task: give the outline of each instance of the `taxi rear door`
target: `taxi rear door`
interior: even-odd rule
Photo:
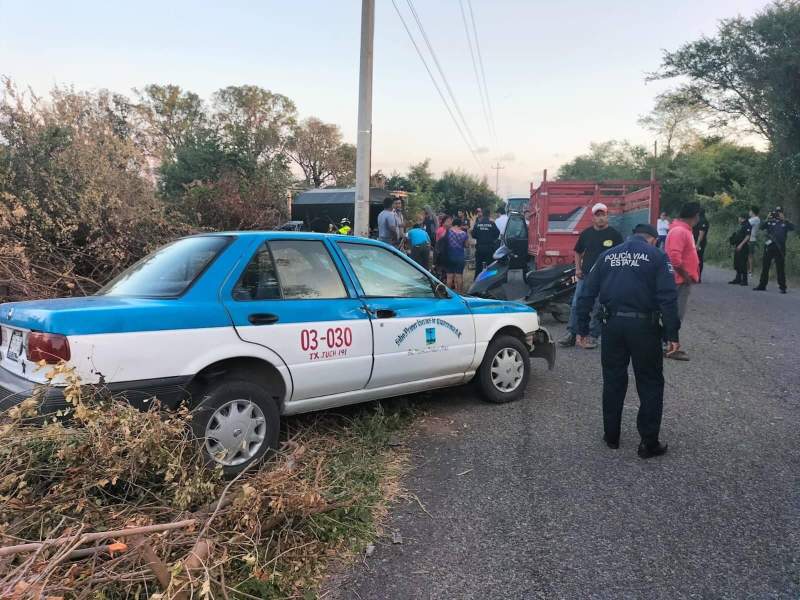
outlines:
[[[366,386],[372,367],[372,331],[369,318],[349,279],[342,276],[340,258],[332,253],[328,241],[318,238],[282,237],[278,235],[262,240],[252,251],[252,255],[223,288],[222,299],[242,340],[267,347],[282,357],[290,371],[293,383],[292,401],[360,390]]]

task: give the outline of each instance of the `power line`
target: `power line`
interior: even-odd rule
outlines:
[[[403,26],[407,33],[411,42],[424,66],[437,92],[455,125],[464,142],[481,170],[485,169],[479,158],[475,150],[469,141],[448,103],[423,55],[397,5],[396,0],[392,0],[393,5]]]
[[[407,3],[420,31],[451,100],[454,107],[459,116],[473,147],[477,149],[479,145],[469,126],[467,121],[463,114],[458,102],[434,50],[422,23],[414,6],[412,0],[407,0]]]
[[[459,0],[459,4],[471,58],[477,86],[481,102],[482,110],[488,133],[492,137],[492,127],[489,118],[486,101],[481,81],[472,40],[472,35],[468,24],[464,7],[464,0]]]
[[[476,48],[479,62],[481,75],[489,113],[492,130],[492,134],[496,145],[497,143],[497,137],[494,118],[489,95],[482,58],[473,9],[472,8],[471,0],[467,0],[467,6],[468,6],[472,23]]]

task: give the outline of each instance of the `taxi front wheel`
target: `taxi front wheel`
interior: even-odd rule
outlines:
[[[278,407],[263,387],[250,381],[237,379],[223,379],[207,388],[192,412],[192,431],[202,445],[202,451],[209,466],[221,466],[225,474],[230,476],[238,474],[252,463],[261,460],[268,450],[277,448],[280,422]]]
[[[530,374],[530,362],[527,348],[523,342],[514,336],[500,336],[492,341],[489,345],[478,373],[477,383],[485,400],[494,403],[504,403],[513,401],[521,398],[526,389]]]

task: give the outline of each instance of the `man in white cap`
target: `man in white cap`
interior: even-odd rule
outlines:
[[[596,203],[592,208],[592,226],[582,231],[574,248],[577,283],[572,302],[570,317],[566,334],[559,342],[560,346],[567,347],[574,346],[577,340],[576,335],[578,331],[576,304],[583,287],[584,279],[590,272],[600,254],[624,242],[623,237],[617,230],[608,225],[608,207],[602,203]],[[593,349],[597,347],[597,340],[600,335],[601,325],[598,318],[599,303],[596,303],[591,313],[590,332],[589,337],[582,337],[577,344],[584,349]]]

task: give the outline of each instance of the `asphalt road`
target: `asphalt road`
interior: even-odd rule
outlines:
[[[638,401],[634,388],[628,391],[620,450],[612,451],[602,443],[599,351],[561,350],[555,371],[548,372],[543,361],[534,361],[530,385],[523,401],[503,406],[484,405],[468,388],[448,391],[416,401],[426,412],[410,442],[414,465],[405,487],[422,502],[402,502],[391,512],[387,533],[399,532],[403,543],[392,543],[391,535],[379,542],[374,553],[336,583],[339,597],[368,599],[655,598],[800,598],[800,290],[779,296],[774,281],[766,294],[726,284],[729,273],[709,268],[705,283],[693,289],[681,340],[693,359],[688,363],[665,362],[666,387],[662,439],[671,446],[668,455],[642,462],[635,453],[638,442],[635,423]],[[547,317],[543,322],[558,337],[564,330]]]

